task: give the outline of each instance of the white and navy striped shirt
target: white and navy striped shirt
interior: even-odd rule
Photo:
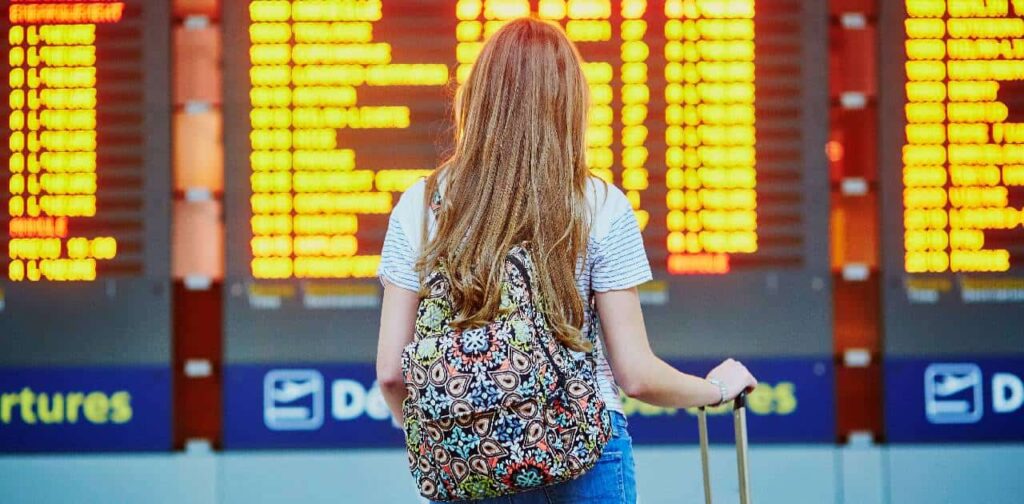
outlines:
[[[577,287],[583,299],[587,321],[594,316],[589,307],[593,293],[631,288],[653,279],[638,224],[631,206],[625,195],[619,189],[596,178],[591,178],[588,188],[587,198],[591,214],[591,225],[587,254],[587,262],[578,272]],[[422,241],[425,181],[421,180],[409,188],[402,196],[392,212],[382,250],[378,276],[392,284],[413,291],[419,291],[419,277],[414,268]],[[622,408],[613,374],[604,352],[602,337],[587,334],[596,342],[597,352],[596,360],[599,372],[598,378],[602,396],[611,410],[621,412]],[[433,216],[429,216],[428,232],[432,233],[434,228]]]

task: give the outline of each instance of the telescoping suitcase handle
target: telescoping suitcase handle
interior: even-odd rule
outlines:
[[[742,393],[733,400],[733,415],[737,457],[737,467],[739,483],[739,494],[741,504],[751,504],[749,484],[747,433],[745,406],[746,393]],[[705,500],[706,504],[712,504],[712,498],[709,468],[707,417],[705,407],[699,407],[698,416],[701,456]]]

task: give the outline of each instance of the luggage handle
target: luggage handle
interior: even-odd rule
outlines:
[[[746,399],[746,392],[741,392],[733,401],[733,417],[737,456],[737,467],[739,486],[740,504],[750,504],[751,500],[750,496],[748,462],[748,446],[745,403]],[[708,459],[709,455],[708,444],[707,416],[705,406],[698,409],[698,421],[705,503],[712,504],[712,498]]]

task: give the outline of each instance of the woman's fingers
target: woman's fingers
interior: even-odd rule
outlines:
[[[708,378],[713,378],[718,380],[725,384],[727,392],[726,400],[731,400],[744,391],[751,392],[757,387],[758,381],[741,362],[732,358],[728,358],[718,365],[708,374]]]
[[[744,391],[751,392],[756,388],[758,383],[757,380],[749,370],[744,366],[742,367],[746,375],[747,381],[747,385]],[[743,365],[740,362],[741,367]],[[739,363],[739,361],[736,362]]]

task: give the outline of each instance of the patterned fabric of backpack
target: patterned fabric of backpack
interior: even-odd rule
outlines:
[[[423,497],[438,501],[490,498],[567,481],[582,475],[595,464],[611,435],[610,417],[599,391],[593,357],[571,351],[560,344],[539,307],[542,301],[533,280],[535,270],[528,250],[517,246],[511,250],[504,264],[500,315],[491,324],[468,330],[454,330],[450,324],[455,315],[445,271],[442,267],[427,278],[428,293],[419,303],[414,340],[404,349],[402,362],[408,394],[403,406],[410,469]]]

